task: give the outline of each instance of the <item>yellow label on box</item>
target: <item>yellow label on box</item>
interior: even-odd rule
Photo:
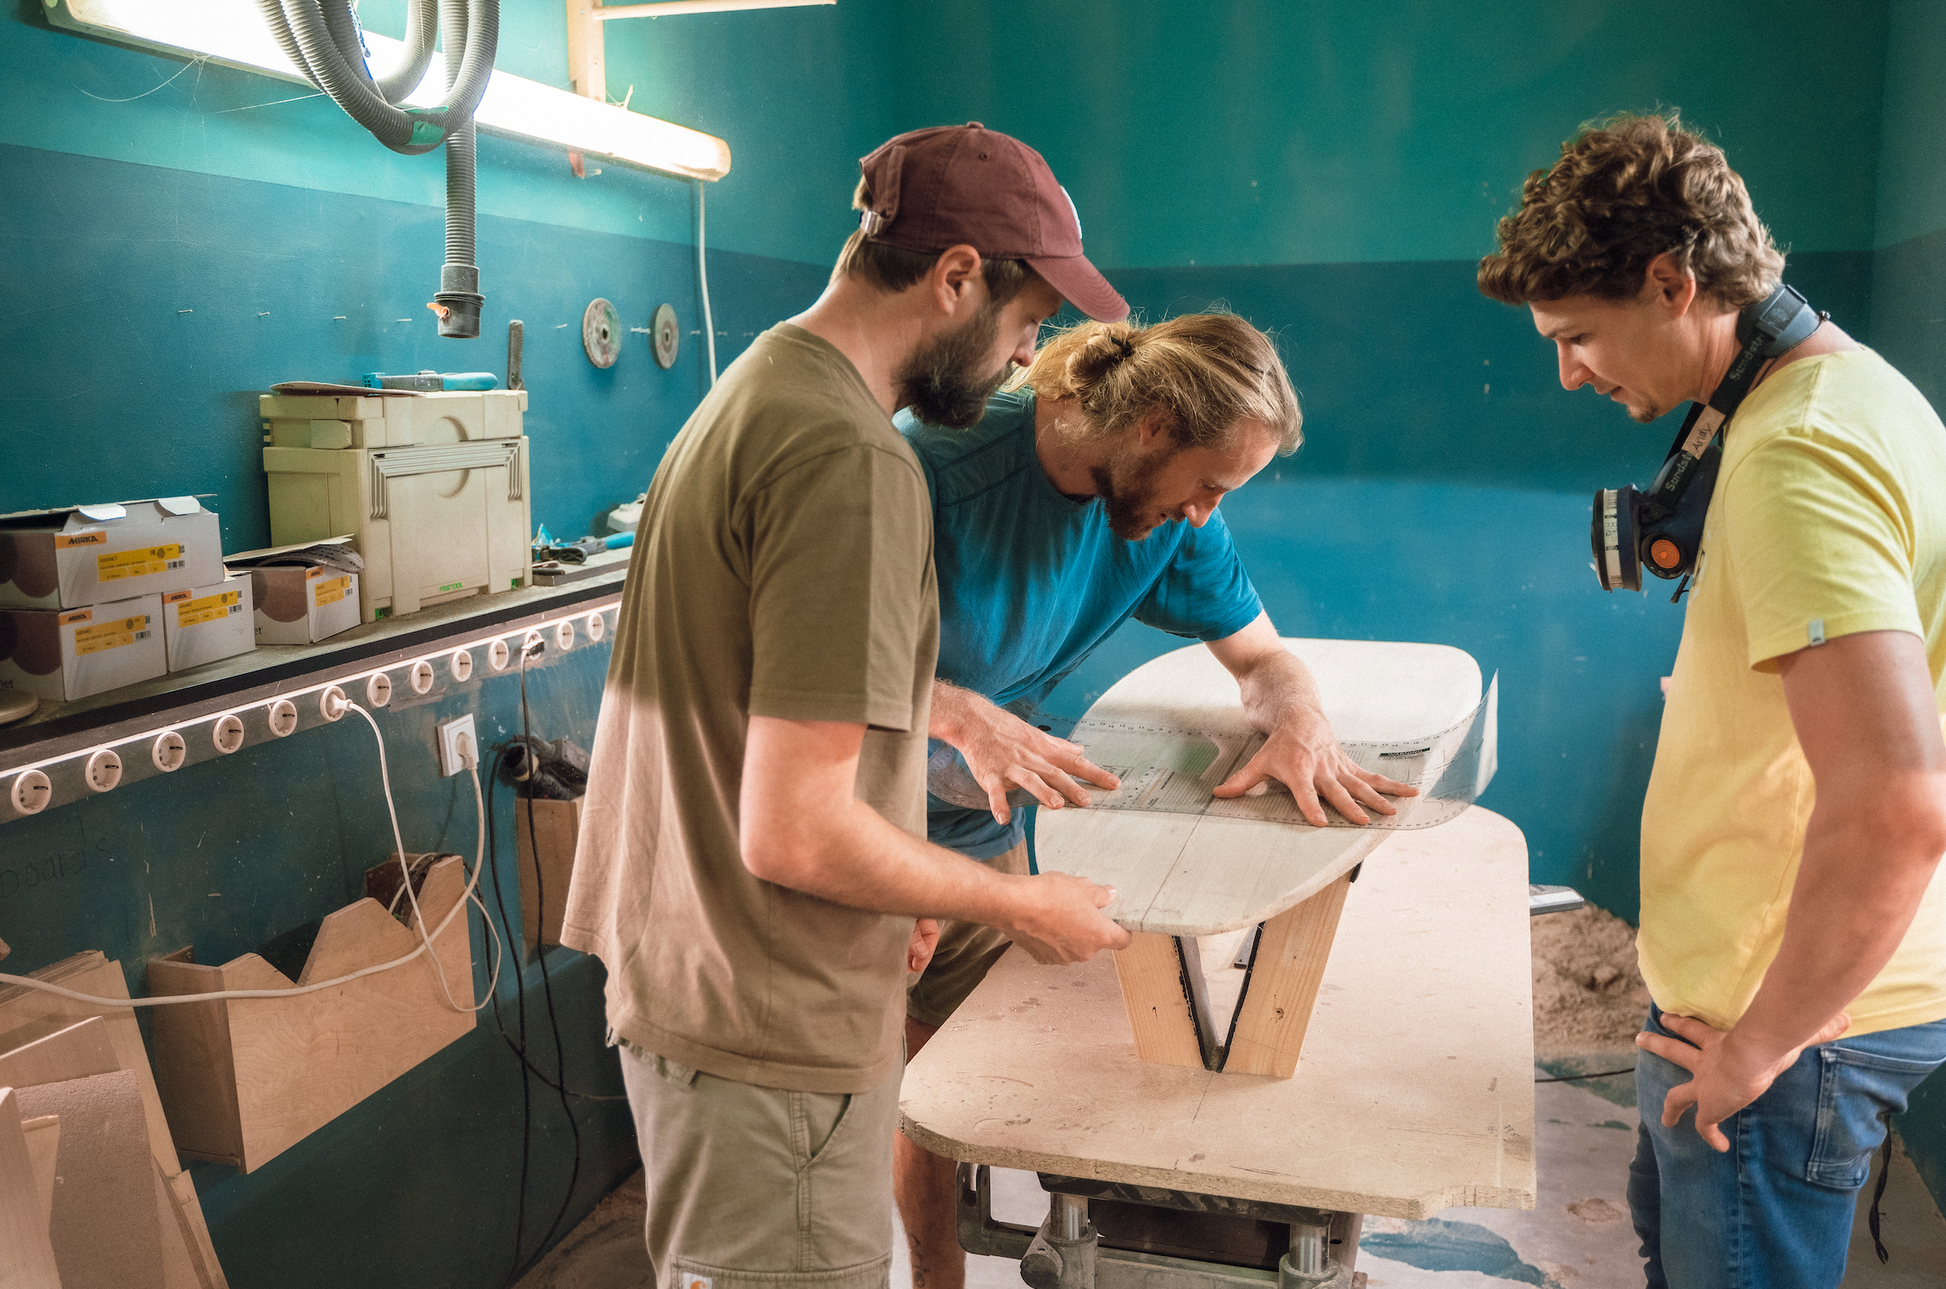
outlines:
[[[241,612],[241,590],[229,590],[182,603],[177,607],[178,628],[186,628],[220,620]]]
[[[57,620],[59,625],[64,626],[92,620],[92,609],[81,609],[59,614]]]
[[[317,608],[343,600],[348,592],[351,581],[350,575],[346,574],[327,581],[318,581],[314,587],[314,602]]]
[[[103,529],[83,532],[56,534],[54,538],[54,544],[57,549],[66,549],[79,546],[102,545],[107,543],[108,535]]]
[[[135,615],[130,617],[96,624],[78,629],[75,634],[76,656],[83,656],[130,645],[149,638],[147,615]]]
[[[179,542],[166,545],[127,551],[101,554],[97,558],[97,580],[103,582],[150,575],[184,568],[183,547]]]

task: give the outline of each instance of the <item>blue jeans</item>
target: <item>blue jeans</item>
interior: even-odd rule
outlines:
[[[1695,1132],[1693,1109],[1672,1129],[1660,1125],[1666,1093],[1692,1076],[1681,1066],[1646,1051],[1638,1052],[1636,1078],[1641,1124],[1627,1194],[1651,1289],[1834,1289],[1843,1278],[1857,1192],[1869,1176],[1872,1154],[1884,1141],[1889,1115],[1905,1110],[1909,1092],[1946,1058],[1946,1020],[1808,1047],[1760,1098],[1720,1124],[1731,1149],[1720,1155]],[[1654,1006],[1644,1028],[1670,1036]]]

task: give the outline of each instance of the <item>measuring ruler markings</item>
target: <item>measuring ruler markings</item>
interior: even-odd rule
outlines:
[[[1272,780],[1260,794],[1224,799],[1215,798],[1212,791],[1248,762],[1267,741],[1261,733],[1242,734],[1083,718],[1067,737],[1087,747],[1091,758],[1122,780],[1118,790],[1092,792],[1092,808],[1200,815],[1311,826],[1286,787]],[[1341,747],[1359,766],[1421,789],[1418,798],[1387,798],[1400,808],[1396,816],[1375,815],[1367,826],[1354,823],[1320,800],[1330,827],[1406,830],[1430,828],[1453,819],[1475,800],[1493,776],[1497,757],[1497,674],[1477,707],[1464,718],[1437,734],[1409,740],[1342,743]]]

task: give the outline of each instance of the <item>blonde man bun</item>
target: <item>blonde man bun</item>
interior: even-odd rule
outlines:
[[[1040,347],[1031,366],[1010,387],[1030,386],[1041,401],[1076,400],[1086,420],[1077,432],[1082,438],[1114,435],[1160,410],[1171,435],[1184,446],[1225,447],[1240,422],[1259,421],[1277,438],[1279,455],[1289,455],[1302,444],[1302,416],[1297,397],[1272,340],[1259,329],[1230,313],[1186,314],[1146,327],[1132,321],[1110,323],[1086,322],[1057,334]]]

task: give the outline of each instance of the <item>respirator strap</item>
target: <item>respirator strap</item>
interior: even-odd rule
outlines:
[[[1668,456],[1683,452],[1698,460],[1750,391],[1764,365],[1808,338],[1824,320],[1824,316],[1811,308],[1804,297],[1788,285],[1781,284],[1766,300],[1745,308],[1739,315],[1736,334],[1743,345],[1706,406],[1697,405],[1686,420]]]

